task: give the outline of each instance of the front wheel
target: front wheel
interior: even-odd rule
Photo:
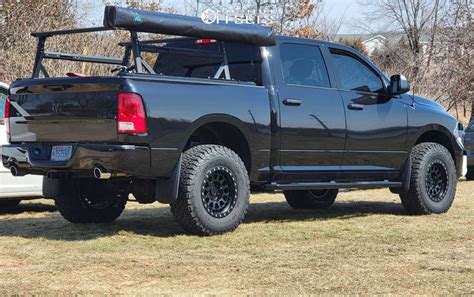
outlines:
[[[442,145],[435,143],[421,143],[414,147],[411,154],[412,170],[409,191],[400,195],[401,200],[404,207],[409,214],[418,215],[447,212],[451,206],[455,197],[457,182],[457,177],[455,164],[449,151]]]
[[[56,207],[62,216],[70,222],[82,224],[95,223],[108,223],[113,221],[120,216],[124,209],[128,198],[128,194],[118,192],[108,186],[106,182],[100,180],[90,179],[65,179],[60,182],[60,188],[56,197],[54,197]]]
[[[285,198],[290,206],[295,209],[311,209],[328,208],[334,203],[338,193],[338,189],[323,189],[321,190],[302,190],[284,191]]]
[[[178,199],[171,204],[171,211],[180,226],[189,233],[199,235],[211,235],[224,233],[235,230],[243,220],[248,209],[250,192],[248,175],[244,163],[236,153],[225,147],[217,145],[198,145],[183,153]]]

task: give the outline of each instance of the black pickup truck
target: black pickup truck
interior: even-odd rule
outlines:
[[[455,197],[457,179],[465,172],[466,162],[463,146],[457,136],[458,122],[436,102],[408,94],[409,84],[402,75],[394,75],[389,79],[365,57],[351,48],[323,41],[274,35],[269,27],[238,24],[205,24],[200,19],[117,7],[106,7],[103,27],[35,33],[39,43],[31,79],[17,79],[11,86],[5,114],[9,123],[9,145],[3,148],[2,162],[14,175],[37,174],[45,176],[45,195],[54,199],[60,213],[72,223],[97,223],[114,221],[121,213],[131,192],[139,203],[167,202],[179,224],[190,233],[204,235],[217,234],[233,230],[245,219],[251,191],[282,191],[292,208],[310,209],[328,207],[335,201],[339,188],[389,188],[399,196],[408,214],[444,213],[449,209]],[[64,34],[74,34],[118,29],[130,31],[130,40],[121,44],[125,53],[123,59],[49,52],[45,48],[45,39]],[[70,72],[67,77],[51,78],[42,62],[45,58],[112,64],[116,73],[110,76],[92,77]],[[183,36],[178,38],[139,40],[137,32],[157,33]]]

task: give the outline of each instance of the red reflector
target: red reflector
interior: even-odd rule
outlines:
[[[10,100],[8,96],[6,98],[4,109],[4,118],[6,119],[10,118]]]
[[[195,41],[195,44],[210,44],[218,42],[214,39],[199,39]]]
[[[119,93],[118,98],[118,112],[117,119],[118,129],[118,133],[126,133],[130,134],[147,133],[146,115],[142,99],[138,94],[130,93]]]

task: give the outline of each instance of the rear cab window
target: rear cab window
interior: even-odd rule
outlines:
[[[161,50],[155,57],[151,59],[151,63],[156,74],[169,76],[211,79],[223,79],[241,82],[253,83],[257,85],[262,85],[261,62],[260,47],[247,44],[224,42],[208,39],[184,39],[186,40],[172,41],[165,43],[160,46]]]

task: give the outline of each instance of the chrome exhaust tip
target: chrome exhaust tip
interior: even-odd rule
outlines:
[[[112,176],[112,174],[108,172],[104,171],[100,168],[99,167],[95,167],[93,171],[94,177],[97,179],[110,179]]]

